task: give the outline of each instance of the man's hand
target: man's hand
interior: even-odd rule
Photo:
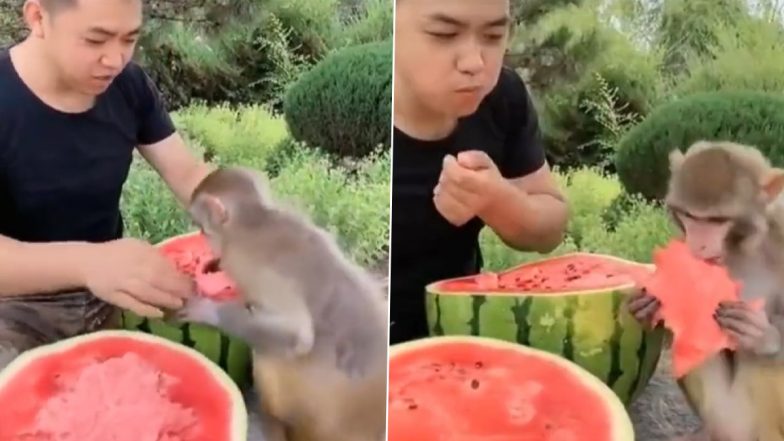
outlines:
[[[434,190],[434,202],[437,209],[450,223],[459,226],[464,224],[474,217],[480,214],[484,208],[491,204],[498,193],[498,189],[504,184],[504,179],[494,162],[488,155],[480,151],[466,151],[459,153],[457,157],[448,155],[444,158],[442,172],[438,184]]]
[[[153,246],[145,242],[134,239],[121,239],[95,245],[85,255],[80,263],[81,273],[85,286],[96,296],[119,307],[130,310],[139,315],[158,318],[164,316],[160,308],[176,309],[182,307],[184,299],[190,296],[194,289],[193,282],[185,275],[178,272],[174,265]]]

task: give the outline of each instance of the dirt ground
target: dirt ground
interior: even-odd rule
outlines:
[[[644,392],[632,405],[630,411],[635,429],[636,441],[666,441],[674,437],[695,432],[700,426],[699,421],[686,403],[680,391],[672,378],[670,370],[671,360],[669,351],[665,351],[654,376]]]

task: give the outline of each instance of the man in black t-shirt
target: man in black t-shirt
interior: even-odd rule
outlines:
[[[397,0],[395,34],[395,88],[390,297],[392,344],[428,335],[424,306],[424,285],[436,280],[478,273],[482,265],[478,241],[479,232],[486,225],[493,229],[504,242],[515,249],[544,252],[554,249],[562,240],[568,216],[567,205],[546,163],[535,110],[525,86],[515,71],[501,67],[509,31],[509,0]]]
[[[142,0],[27,0],[23,16],[31,31],[26,40],[0,53],[0,367],[23,349],[109,325],[117,306],[148,316],[160,316],[162,307],[178,307],[191,290],[191,282],[146,242],[124,238],[119,206],[121,190],[128,174],[134,148],[154,167],[180,202],[185,205],[193,188],[209,171],[208,166],[193,156],[178,135],[155,87],[140,67],[130,61],[142,21]]]

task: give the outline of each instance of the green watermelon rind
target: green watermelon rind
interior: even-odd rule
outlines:
[[[427,315],[430,336],[466,335],[490,337],[544,350],[574,362],[594,375],[612,389],[625,405],[630,405],[643,391],[653,376],[660,358],[666,334],[662,328],[647,329],[638,323],[626,309],[624,300],[633,283],[623,284],[608,288],[576,290],[562,293],[510,292],[485,291],[481,292],[445,291],[439,288],[445,283],[468,278],[460,277],[433,282],[425,287]],[[500,272],[504,274],[555,261],[586,257],[604,259],[653,271],[655,266],[597,253],[575,252],[524,263]]]
[[[191,323],[184,323],[176,324],[167,322],[161,319],[141,317],[131,311],[123,310],[121,314],[121,329],[143,332],[162,337],[198,351],[224,370],[241,388],[249,385],[251,381],[250,369],[252,356],[250,348],[246,343],[211,326]],[[160,248],[178,241],[200,234],[198,229],[170,237],[156,244],[156,247]]]
[[[397,356],[401,356],[414,351],[423,350],[423,358],[426,357],[426,348],[455,343],[463,343],[510,351],[512,353],[530,357],[539,357],[552,363],[578,378],[583,386],[594,394],[599,402],[603,403],[609,410],[612,437],[608,441],[635,441],[635,436],[633,424],[625,405],[614,391],[598,378],[579,365],[565,358],[547,351],[491,337],[468,335],[452,335],[448,336],[434,336],[417,339],[391,345],[389,349],[389,362],[391,370]]]
[[[25,369],[36,360],[57,356],[61,354],[65,356],[71,350],[107,338],[120,338],[158,345],[165,349],[177,352],[203,366],[211,373],[212,377],[229,397],[234,406],[230,411],[230,420],[231,428],[229,441],[246,441],[248,430],[248,411],[241,391],[235,382],[227,373],[199,351],[158,336],[142,332],[127,330],[110,329],[96,331],[64,339],[35,347],[21,353],[16,357],[0,371],[0,390],[8,384],[24,376]]]

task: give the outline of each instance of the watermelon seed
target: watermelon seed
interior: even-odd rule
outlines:
[[[483,367],[483,363],[480,361],[479,361],[475,363],[475,367],[478,369]]]
[[[479,381],[475,379],[472,379],[471,384],[471,388],[474,389],[478,389],[479,387]]]
[[[418,405],[414,404],[410,404],[408,407],[409,410],[416,410],[418,407]]]

